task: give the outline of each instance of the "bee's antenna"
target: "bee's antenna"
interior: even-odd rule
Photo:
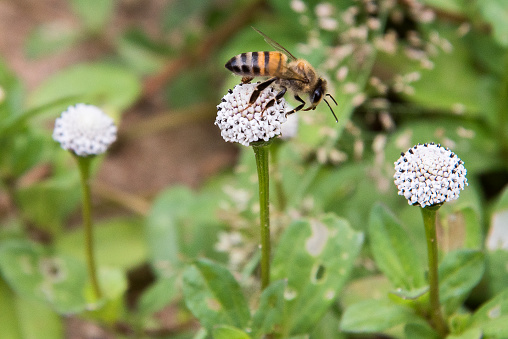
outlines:
[[[328,96],[333,100],[336,105],[338,105],[336,101],[331,94],[327,93],[326,96]]]
[[[338,123],[338,119],[329,103],[328,102],[324,97],[323,99],[330,109],[336,121],[336,123]],[[329,94],[327,93],[326,95],[330,97],[337,106],[337,103],[333,97]]]

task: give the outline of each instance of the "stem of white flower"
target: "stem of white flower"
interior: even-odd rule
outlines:
[[[101,290],[99,285],[96,271],[93,247],[93,239],[91,215],[91,200],[89,178],[91,161],[91,157],[83,157],[75,155],[80,172],[81,182],[83,197],[82,208],[84,231],[86,254],[89,276],[94,294],[96,299],[100,299],[102,296]]]
[[[269,200],[269,144],[261,142],[263,143],[255,143],[251,144],[253,148],[255,155],[258,175],[259,187],[260,217],[261,237],[261,284],[263,290],[269,285],[270,279],[270,255],[271,251],[270,236]]]
[[[447,326],[443,318],[440,305],[439,298],[438,264],[437,236],[436,233],[436,215],[437,209],[441,206],[431,206],[429,207],[421,208],[425,228],[427,245],[429,270],[428,275],[430,289],[429,294],[430,297],[431,319],[435,328],[444,339],[448,332]]]

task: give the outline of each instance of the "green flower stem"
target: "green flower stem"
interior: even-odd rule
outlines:
[[[259,187],[260,216],[261,238],[261,284],[263,290],[269,285],[270,275],[270,254],[271,250],[270,237],[269,201],[269,144],[261,142],[252,144],[255,155],[258,175]]]
[[[421,209],[425,228],[428,254],[429,271],[428,275],[430,288],[430,297],[431,319],[435,328],[443,338],[448,332],[447,326],[443,318],[440,305],[439,298],[438,266],[438,253],[437,246],[436,223],[436,213],[440,205],[438,206],[432,206]]]
[[[93,291],[96,298],[101,299],[102,295],[98,281],[95,264],[93,246],[93,239],[91,215],[91,200],[89,179],[90,173],[91,157],[82,157],[75,155],[76,160],[77,160],[80,172],[81,182],[83,197],[83,204],[82,209],[84,229],[86,253],[88,269]]]

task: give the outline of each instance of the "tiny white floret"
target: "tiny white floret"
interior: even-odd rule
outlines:
[[[73,152],[79,156],[86,156],[103,154],[116,139],[117,133],[117,128],[114,123],[113,119],[106,115],[102,110],[95,106],[80,103],[70,107],[62,113],[60,117],[56,119],[53,134],[53,139],[60,143],[62,148]]]

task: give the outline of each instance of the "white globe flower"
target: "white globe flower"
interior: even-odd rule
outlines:
[[[104,153],[112,143],[116,140],[117,130],[113,120],[97,107],[90,105],[80,103],[69,107],[60,117],[56,119],[53,134],[53,139],[60,143],[63,149],[72,151],[79,156],[85,156],[96,155]]]
[[[282,125],[281,135],[281,139],[285,140],[289,140],[297,136],[299,125],[299,114],[298,112],[287,116],[287,121],[283,124]]]
[[[430,206],[457,199],[461,190],[467,186],[466,170],[461,159],[448,149],[432,143],[428,144],[419,144],[411,148],[405,153],[401,153],[401,157],[395,162],[395,171],[394,180],[398,190],[398,194],[405,197],[410,205],[418,205],[422,207]]]
[[[217,115],[215,123],[221,130],[221,134],[225,141],[230,142],[237,142],[248,147],[253,142],[264,140],[267,141],[272,138],[281,134],[281,126],[286,120],[286,103],[284,99],[276,100],[276,93],[270,86],[262,92],[254,103],[249,104],[250,97],[258,84],[239,84],[229,91],[223,98],[221,102],[217,107]]]

